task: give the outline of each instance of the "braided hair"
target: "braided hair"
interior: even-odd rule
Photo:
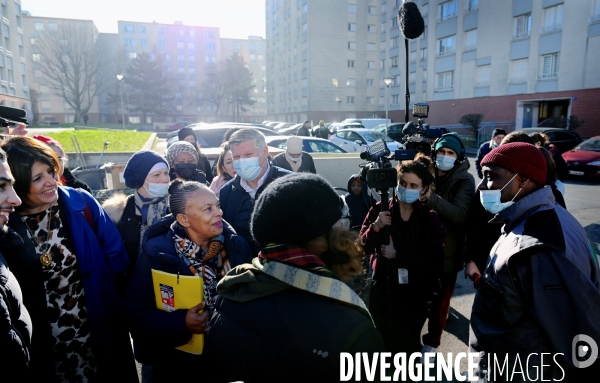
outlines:
[[[174,218],[179,214],[185,214],[187,202],[189,201],[189,195],[194,192],[200,190],[204,190],[212,192],[207,185],[194,181],[182,181],[177,179],[171,182],[168,190],[169,196],[169,208]]]

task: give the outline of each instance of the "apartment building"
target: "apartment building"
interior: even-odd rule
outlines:
[[[28,119],[32,119],[32,111],[30,101],[30,94],[27,70],[27,62],[24,44],[23,25],[23,17],[21,9],[20,1],[14,1],[0,0],[0,4],[2,20],[2,24],[0,30],[0,105],[26,109]]]
[[[407,56],[397,17],[402,0],[267,0],[265,4],[267,35],[267,118],[292,121],[325,119],[331,121],[351,117],[372,117],[385,115],[386,108],[394,121],[404,121],[407,76],[411,102],[428,102],[430,106],[429,124],[434,125],[458,124],[461,116],[471,113],[484,114],[484,121],[511,122],[515,128],[542,125],[547,118],[576,116],[585,122],[579,130],[584,137],[599,133],[600,111],[596,106],[600,100],[600,48],[600,0],[416,0],[426,25],[424,34],[408,43],[408,72],[405,68]],[[388,89],[382,78],[392,79]]]

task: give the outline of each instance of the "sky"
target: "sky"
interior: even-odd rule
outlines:
[[[30,12],[34,16],[93,20],[100,33],[118,33],[117,20],[144,22],[150,22],[154,21],[165,24],[172,24],[176,21],[181,21],[186,25],[213,27],[220,27],[220,36],[224,38],[236,38],[245,39],[249,36],[260,36],[265,37],[265,0],[22,0],[22,10]]]

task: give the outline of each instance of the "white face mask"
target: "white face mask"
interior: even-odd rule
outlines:
[[[302,155],[298,156],[300,157],[295,158],[290,156],[288,152],[286,152],[286,157],[291,161],[296,162],[302,159]]]
[[[438,169],[444,172],[451,170],[454,166],[456,159],[455,157],[443,155],[436,155],[436,165]]]
[[[497,214],[514,204],[514,200],[523,188],[520,188],[511,201],[501,203],[501,192],[507,185],[511,183],[514,178],[519,174],[517,173],[507,183],[502,189],[496,190],[480,190],[480,201],[485,210],[486,210],[493,214]]]
[[[169,183],[151,183],[147,182],[149,186],[149,187],[144,186],[144,187],[149,195],[154,198],[158,198],[166,196],[168,193]]]

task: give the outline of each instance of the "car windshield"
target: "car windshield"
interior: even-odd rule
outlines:
[[[366,141],[370,142],[374,142],[377,140],[382,139],[386,142],[395,142],[391,138],[384,134],[380,132],[375,131],[372,131],[368,132],[361,132],[361,134]]]
[[[587,140],[581,143],[576,149],[585,150],[596,151],[600,151],[600,137],[595,137]]]

